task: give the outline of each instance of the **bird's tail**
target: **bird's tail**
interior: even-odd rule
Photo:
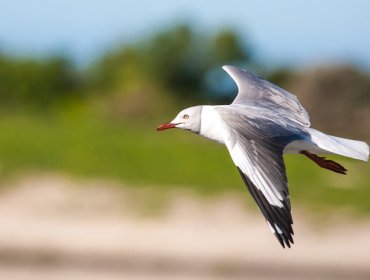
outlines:
[[[325,134],[317,130],[310,128],[311,141],[317,145],[321,149],[326,151],[330,153],[337,154],[348,157],[364,161],[368,161],[369,155],[369,147],[367,143],[360,141],[347,139],[333,136]]]

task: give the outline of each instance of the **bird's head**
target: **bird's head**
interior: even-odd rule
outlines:
[[[165,130],[171,128],[179,128],[192,131],[193,132],[198,133],[200,132],[201,120],[201,116],[202,106],[196,106],[194,107],[187,108],[178,113],[178,114],[171,122],[160,125],[157,129],[157,131],[160,131]]]

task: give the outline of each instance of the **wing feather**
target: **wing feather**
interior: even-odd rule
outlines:
[[[265,108],[272,111],[280,117],[292,121],[305,127],[310,127],[310,120],[307,112],[300,103],[295,95],[292,94],[279,87],[248,71],[237,67],[224,65],[223,69],[228,73],[238,86],[238,93],[232,104],[237,105],[255,105],[256,107]]]
[[[218,108],[219,113],[229,131],[230,136],[225,143],[234,162],[237,167],[242,178],[253,198],[262,212],[270,227],[282,246],[290,246],[293,241],[292,235],[293,235],[291,211],[285,166],[283,158],[283,152],[284,148],[292,139],[296,137],[295,130],[288,127],[281,127],[275,123],[274,132],[271,136],[267,130],[274,124],[270,123],[253,124],[252,120],[245,115],[232,108]]]

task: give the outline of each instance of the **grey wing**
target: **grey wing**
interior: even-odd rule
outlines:
[[[256,126],[248,122],[245,116],[230,113],[230,110],[224,109],[219,109],[219,113],[229,130],[230,136],[226,143],[227,148],[245,183],[248,189],[264,216],[271,229],[283,247],[286,245],[290,248],[290,243],[293,243],[293,235],[291,211],[285,166],[283,158],[283,150],[286,145],[294,135],[294,132],[286,131],[276,128],[275,137],[266,137],[262,123]],[[278,136],[278,130],[281,130],[281,136]]]
[[[242,105],[251,104],[261,107],[267,108],[273,111],[281,117],[295,120],[295,122],[306,127],[310,127],[310,120],[307,112],[299,102],[296,96],[246,70],[232,66],[223,66],[223,69],[228,73],[238,86],[238,93],[232,104]]]

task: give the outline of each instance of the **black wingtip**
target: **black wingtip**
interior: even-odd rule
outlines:
[[[274,234],[277,239],[283,248],[286,249],[286,247],[291,248],[291,245],[295,244],[291,234],[287,233],[285,234],[283,233],[279,234],[275,232]]]
[[[275,235],[277,238],[282,247],[285,249],[285,243],[283,239],[280,235],[276,234]]]
[[[265,197],[262,194],[254,185],[251,181],[242,171],[238,166],[237,168],[244,182],[256,203],[265,217],[268,224],[273,233],[283,248],[291,248],[291,244],[294,244],[292,235],[294,234],[292,226],[293,222],[290,211],[290,205],[284,202],[283,207],[279,207],[269,204]]]

